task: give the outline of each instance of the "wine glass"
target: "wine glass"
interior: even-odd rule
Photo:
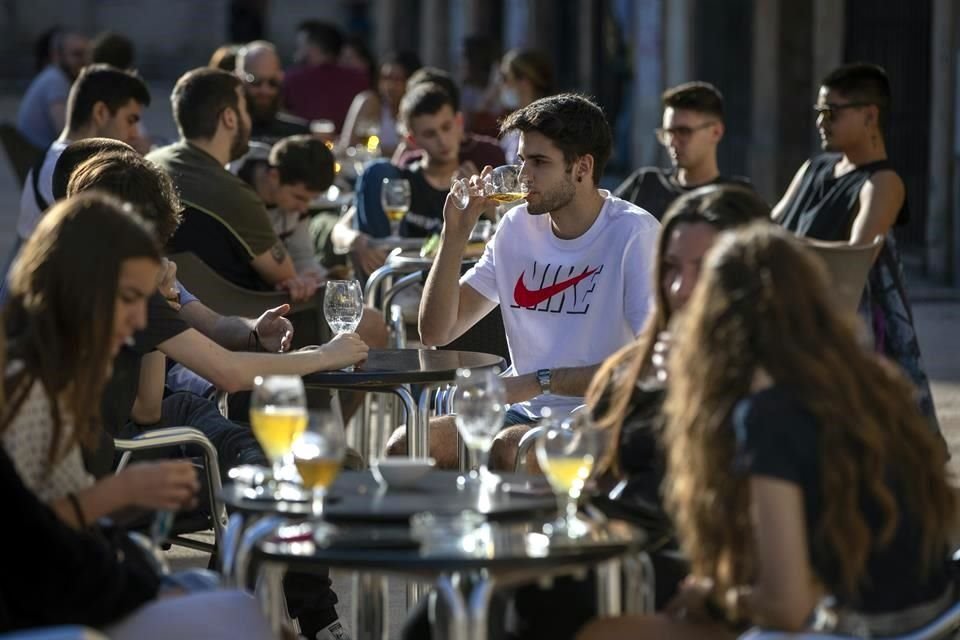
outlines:
[[[255,378],[250,404],[250,419],[253,433],[273,467],[273,477],[268,487],[278,499],[294,497],[289,487],[281,486],[280,482],[284,475],[286,463],[294,441],[303,433],[307,426],[306,398],[303,382],[299,376],[275,375]]]
[[[304,487],[312,493],[312,514],[315,520],[323,520],[325,496],[340,471],[346,449],[344,429],[334,410],[310,411],[308,415],[308,427],[293,444],[292,450],[294,461]],[[315,531],[321,535],[328,535],[334,531],[334,526],[326,524],[315,526]]]
[[[471,196],[485,196],[504,204],[511,203],[524,198],[527,191],[526,184],[520,180],[520,165],[504,165],[496,168],[489,174],[482,179],[482,184],[480,188],[471,187],[467,178],[456,179],[451,186],[451,192],[454,197],[454,203],[461,209],[465,209]]]
[[[363,313],[363,299],[362,290],[359,282],[355,280],[331,280],[326,282],[323,309],[325,318],[332,331],[335,335],[354,332],[359,324]],[[352,371],[353,365],[343,370]]]
[[[456,390],[453,403],[457,428],[466,445],[478,461],[477,479],[482,487],[495,487],[500,479],[488,470],[489,453],[495,436],[502,429],[506,406],[506,394],[503,382],[495,369],[458,369],[456,376]]]
[[[571,416],[561,424],[547,424],[536,442],[536,454],[538,463],[558,498],[560,516],[550,526],[553,531],[565,532],[570,537],[580,537],[588,532],[589,526],[577,518],[578,502],[586,483],[593,471],[596,463],[603,455],[608,438],[608,431],[595,427],[586,412],[580,412]]]
[[[400,224],[411,206],[411,189],[409,181],[405,179],[383,178],[381,193],[381,204],[384,212],[390,224],[390,234],[393,239],[399,237]]]

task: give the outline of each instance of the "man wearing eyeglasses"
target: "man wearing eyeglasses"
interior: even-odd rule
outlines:
[[[717,147],[724,133],[723,97],[716,87],[706,82],[689,82],[666,90],[662,95],[663,114],[662,127],[655,129],[656,137],[668,152],[673,166],[669,169],[646,167],[639,169],[626,179],[615,191],[616,196],[630,201],[653,214],[657,219],[661,219],[672,202],[681,195],[700,186],[730,182],[751,186],[746,178],[720,175],[717,159]]]
[[[249,113],[252,121],[251,140],[271,145],[285,137],[309,133],[309,121],[283,112],[280,108],[281,96],[281,88],[284,76],[280,59],[273,44],[262,40],[249,43],[238,51],[236,63],[236,73],[243,83]]]

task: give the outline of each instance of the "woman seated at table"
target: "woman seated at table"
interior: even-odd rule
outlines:
[[[956,598],[948,569],[947,550],[956,525],[957,497],[948,482],[940,446],[918,410],[911,385],[893,365],[861,347],[855,317],[839,309],[831,298],[824,269],[784,232],[765,225],[721,237],[706,258],[702,275],[676,332],[676,346],[669,363],[670,386],[666,400],[668,467],[667,500],[693,571],[667,610],[671,617],[626,617],[595,622],[582,632],[581,638],[732,638],[747,624],[791,632],[811,628],[817,606],[827,594],[835,598],[836,623],[827,631],[894,636],[925,625],[953,603]]]
[[[193,465],[187,460],[137,464],[97,482],[85,469],[81,447],[93,448],[103,435],[98,414],[102,392],[119,349],[146,323],[146,300],[157,288],[160,262],[159,248],[142,221],[118,202],[104,196],[86,194],[61,202],[49,211],[13,266],[10,284],[10,297],[3,311],[3,334],[7,343],[0,353],[5,371],[0,429],[3,446],[25,484],[69,525],[82,529],[104,516],[128,507],[175,510],[192,502],[199,485]]]

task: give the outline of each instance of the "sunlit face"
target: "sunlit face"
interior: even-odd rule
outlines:
[[[288,213],[302,214],[307,211],[311,202],[320,195],[318,192],[308,189],[304,183],[284,184],[279,184],[279,180],[277,180],[277,187],[275,191],[275,205],[280,209]]]
[[[267,121],[272,119],[279,110],[280,100],[280,91],[283,80],[283,72],[279,57],[272,51],[268,49],[260,49],[253,55],[247,57],[244,62],[243,80],[248,109],[253,120],[260,121]]]
[[[101,127],[97,133],[99,137],[104,137],[119,140],[132,145],[139,137],[139,126],[142,116],[143,106],[132,98],[124,105],[117,109]]]
[[[413,117],[409,125],[411,139],[419,147],[425,151],[431,162],[446,163],[452,163],[458,161],[463,132],[463,125],[461,116],[455,113],[449,105],[444,105],[435,114],[426,114]]]
[[[691,110],[666,107],[663,113],[660,134],[660,141],[669,153],[672,162],[675,167],[684,169],[696,167],[708,160],[716,153],[716,148],[722,135],[722,125],[715,116]]]
[[[404,68],[395,64],[387,63],[381,66],[378,83],[378,90],[382,97],[391,105],[395,107],[399,104],[406,90],[406,84],[408,77]]]
[[[831,151],[841,151],[859,143],[868,132],[868,111],[873,105],[861,105],[837,92],[826,87],[821,87],[818,93],[818,98],[815,107],[819,112],[816,120],[816,124],[823,149]]]
[[[521,163],[520,180],[528,189],[526,196],[529,214],[541,215],[564,207],[573,200],[576,190],[573,174],[574,166],[567,166],[563,153],[550,139],[537,131],[521,132],[518,147],[518,159]]]
[[[666,298],[669,314],[673,315],[686,305],[699,279],[701,266],[704,257],[713,244],[718,234],[717,230],[712,225],[700,222],[694,223],[678,223],[671,231],[662,257],[661,274],[661,286]]]
[[[126,259],[121,265],[114,309],[111,353],[114,357],[124,344],[128,342],[134,333],[146,327],[147,323],[147,300],[156,291],[160,265],[155,261],[146,257]]]

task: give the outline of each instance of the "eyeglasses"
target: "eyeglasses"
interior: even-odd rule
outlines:
[[[279,89],[281,85],[281,81],[277,78],[259,78],[251,74],[245,74],[243,78],[245,83],[254,87],[259,87],[266,85],[273,89]]]
[[[655,128],[655,136],[660,143],[666,145],[673,139],[682,140],[687,140],[696,132],[711,127],[717,123],[714,121],[710,121],[694,127],[682,126],[667,128]]]
[[[818,116],[822,116],[827,119],[833,119],[835,113],[846,109],[870,106],[874,103],[864,102],[850,102],[852,103],[834,104],[829,103],[821,105],[813,105],[812,109]]]

